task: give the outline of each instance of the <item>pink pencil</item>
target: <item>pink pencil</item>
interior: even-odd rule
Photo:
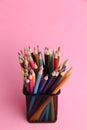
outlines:
[[[34,88],[33,83],[33,79],[31,74],[30,73],[29,79],[30,83],[29,81],[29,92],[32,93],[33,93]]]

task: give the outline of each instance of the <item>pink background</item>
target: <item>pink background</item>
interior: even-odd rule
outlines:
[[[23,130],[42,130],[47,129],[54,130],[58,129],[59,130],[87,130],[87,72],[87,62],[86,58],[87,54],[87,0],[0,0],[0,130],[14,130],[18,129]],[[70,59],[69,63],[69,67],[72,66],[73,68],[73,72],[71,77],[67,83],[66,83],[62,89],[61,95],[59,97],[59,110],[58,121],[53,124],[31,124],[26,121],[26,115],[25,117],[26,112],[25,99],[24,95],[22,93],[22,84],[23,84],[21,75],[20,68],[17,56],[17,52],[25,47],[31,46],[32,47],[37,46],[35,45],[39,44],[42,50],[46,46],[56,49],[59,46],[61,46],[61,61],[67,57]]]

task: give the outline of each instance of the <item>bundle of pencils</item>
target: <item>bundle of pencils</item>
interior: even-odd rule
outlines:
[[[26,50],[24,47],[24,51],[20,50],[20,52],[18,52],[19,62],[21,66],[22,73],[24,85],[24,90],[27,95],[26,94],[26,99],[28,99],[29,100],[28,105],[27,107],[29,107],[27,111],[27,113],[29,116],[29,121],[33,122],[36,121],[50,121],[48,120],[54,121],[56,118],[57,109],[56,111],[57,105],[57,96],[54,95],[57,95],[59,91],[70,76],[72,68],[71,68],[66,71],[68,60],[67,58],[64,62],[63,61],[60,65],[60,46],[55,52],[54,50],[52,51],[48,48],[46,47],[44,50],[44,57],[38,45],[36,49],[35,47],[33,52],[29,46]],[[28,98],[29,94],[30,95],[30,99]],[[50,113],[52,114],[49,114]]]

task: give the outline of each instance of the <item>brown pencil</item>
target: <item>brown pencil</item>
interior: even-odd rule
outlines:
[[[36,48],[34,48],[34,55],[36,63],[38,66],[39,68],[39,56],[36,50]]]

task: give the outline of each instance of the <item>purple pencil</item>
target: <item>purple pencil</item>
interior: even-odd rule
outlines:
[[[56,76],[56,73],[57,72],[53,71],[49,79],[48,80],[47,84],[44,86],[42,93],[45,94],[50,87],[52,85],[55,80]]]
[[[42,83],[39,88],[38,93],[39,94],[41,94],[42,93],[45,86],[48,80],[48,76],[45,76]]]

